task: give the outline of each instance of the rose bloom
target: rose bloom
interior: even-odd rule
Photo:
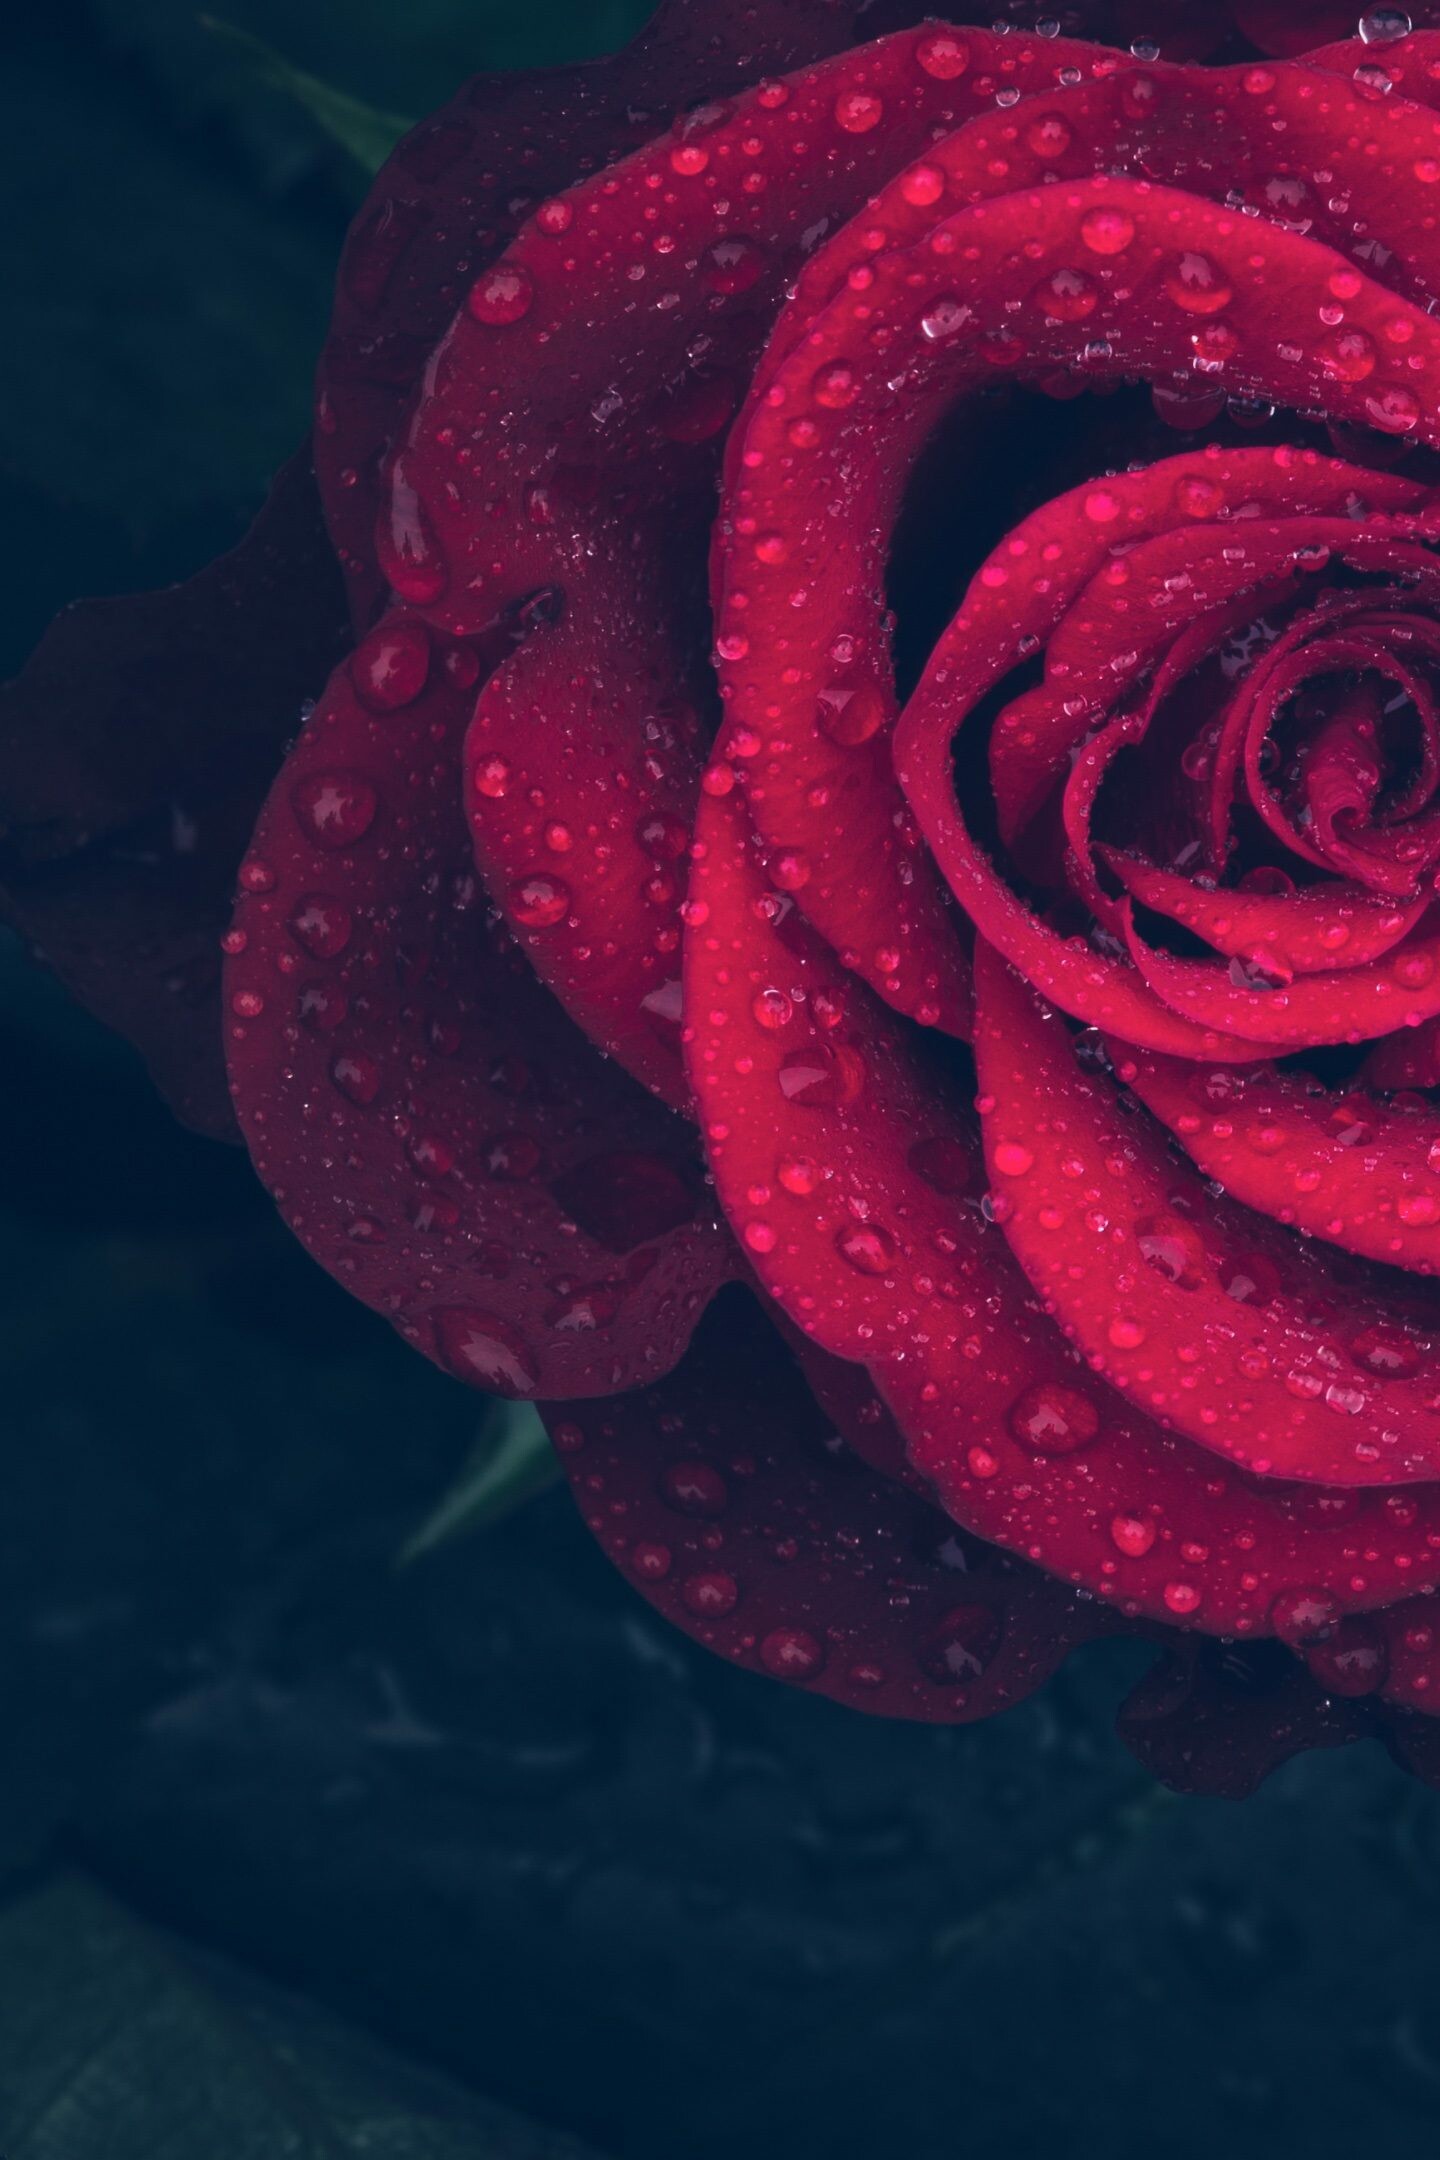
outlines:
[[[346,243],[312,438],[235,554],[173,592],[71,610],[10,694],[1,770],[10,910],[82,998],[135,1038],[191,1123],[242,1136],[286,1220],[322,1266],[462,1382],[538,1402],[585,1516],[615,1563],[666,1618],[743,1667],[885,1716],[967,1722],[1014,1703],[1087,1638],[1140,1635],[1165,1653],[1121,1713],[1136,1752],[1177,1783],[1240,1791],[1296,1747],[1372,1734],[1427,1771],[1440,1699],[1440,905],[1440,38],[1392,10],[1262,5],[1129,11],[995,28],[851,11],[828,0],[674,0],[632,49],[589,68],[471,82],[394,151]]]

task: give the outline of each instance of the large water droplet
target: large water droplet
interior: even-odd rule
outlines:
[[[1021,1444],[1045,1455],[1060,1455],[1075,1451],[1094,1439],[1100,1428],[1100,1415],[1094,1402],[1081,1392],[1049,1381],[1030,1386],[1016,1399],[1006,1418],[1011,1433]]]
[[[339,770],[312,773],[297,781],[291,791],[291,801],[296,820],[307,839],[328,851],[340,852],[356,844],[370,830],[377,812],[378,797],[374,786],[360,774]]]
[[[508,1398],[532,1395],[539,1383],[539,1370],[523,1337],[508,1323],[492,1313],[466,1306],[440,1308],[432,1317],[439,1359],[454,1376]]]

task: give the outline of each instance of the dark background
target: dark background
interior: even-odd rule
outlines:
[[[125,1050],[83,1019],[12,944],[0,944],[0,1310],[0,2154],[6,2160],[560,2159],[574,2137],[623,2160],[1191,2155],[1289,2156],[1432,2150],[1440,2113],[1440,1797],[1404,1779],[1372,1745],[1294,1762],[1247,1803],[1176,1799],[1150,1783],[1108,1730],[1132,1656],[1091,1652],[1027,1707],[973,1731],[881,1726],[719,1665],[651,1619],[554,1492],[404,1568],[397,1555],[449,1486],[477,1434],[477,1400],[408,1352],[289,1243],[239,1154],[180,1133]],[[304,107],[180,0],[59,0],[6,38],[0,154],[0,439],[6,672],[65,600],[179,577],[237,537],[303,427],[337,246],[364,176]],[[620,41],[646,0],[215,0],[291,63],[386,114],[418,116],[478,66],[572,58]]]

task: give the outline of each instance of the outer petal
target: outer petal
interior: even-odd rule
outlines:
[[[443,645],[416,621],[387,623],[337,673],[270,794],[243,872],[226,981],[228,1049],[237,1110],[258,1169],[297,1235],[342,1282],[457,1376],[504,1394],[564,1397],[638,1385],[674,1364],[707,1297],[730,1270],[728,1239],[710,1218],[690,1131],[594,1053],[495,927],[472,867],[456,782],[458,751],[481,659],[469,646]],[[518,904],[538,922],[564,912],[563,888],[538,867]]]
[[[385,583],[375,567],[373,533],[382,493],[381,463],[396,438],[428,356],[451,322],[466,288],[500,254],[538,202],[631,152],[698,99],[724,99],[762,75],[805,64],[850,43],[859,9],[818,0],[758,0],[719,10],[700,0],[664,0],[646,30],[621,52],[569,68],[477,74],[399,144],[378,175],[351,229],[338,273],[333,320],[317,375],[317,465],[330,531],[348,573],[356,627],[364,629],[384,597]]]
[[[79,603],[58,617],[22,674],[0,696],[0,890],[6,915],[38,948],[82,1003],[135,1042],[180,1115],[205,1133],[234,1137],[220,1043],[219,946],[239,858],[285,742],[343,646],[343,597],[319,517],[307,454],[300,454],[278,477],[269,502],[239,546],[183,584],[153,594]]]
[[[717,1307],[682,1364],[665,1382],[615,1402],[569,1403],[547,1410],[547,1420],[581,1508],[605,1550],[658,1610],[708,1647],[742,1665],[876,1714],[965,1723],[1010,1706],[1046,1679],[1075,1643],[1107,1628],[1109,1616],[1034,1570],[961,1537],[940,1510],[858,1460],[810,1395],[791,1354],[752,1303],[732,1294]]]

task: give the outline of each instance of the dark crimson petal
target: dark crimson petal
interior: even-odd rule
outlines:
[[[1340,1486],[1419,1482],[1440,1473],[1440,1351],[1430,1338],[1395,1326],[1396,1357],[1390,1366],[1366,1362],[1355,1346],[1386,1314],[1353,1292],[1317,1313],[1318,1299],[1336,1288],[1306,1266],[1302,1249],[1260,1237],[1259,1248],[1275,1283],[1272,1296],[1236,1298],[1233,1285],[1256,1250],[1250,1219],[1223,1210],[1170,1159],[1154,1127],[1127,1115],[1124,1097],[1101,1073],[1081,1071],[1063,1022],[1043,1014],[1032,991],[983,943],[976,955],[976,1055],[987,1160],[1007,1241],[1037,1292],[1090,1367],[1151,1416],[1255,1473]]]
[[[1197,1065],[1115,1045],[1119,1075],[1174,1135],[1205,1176],[1220,1183],[1234,1199],[1281,1223],[1380,1262],[1426,1274],[1440,1270],[1440,1118],[1426,1106],[1385,1103],[1363,1093],[1324,1089],[1302,1074]]]
[[[733,1293],[716,1306],[684,1360],[669,1378],[623,1399],[545,1406],[546,1420],[582,1511],[606,1552],[662,1615],[723,1657],[872,1713],[930,1721],[968,1722],[1012,1705],[1046,1679],[1074,1644],[1114,1625],[1105,1611],[1007,1556],[960,1540],[946,1515],[859,1461],[810,1394],[791,1353],[752,1301]]]
[[[741,99],[701,107],[626,162],[540,207],[494,270],[482,274],[436,355],[382,509],[378,551],[393,587],[453,633],[470,633],[515,608],[536,615],[535,636],[480,697],[471,742],[469,804],[479,860],[502,907],[544,821],[579,835],[568,935],[534,940],[510,910],[541,974],[588,1030],[648,1084],[679,1101],[676,1063],[654,1026],[677,928],[646,832],[690,819],[700,768],[677,715],[694,701],[694,661],[705,640],[700,591],[686,592],[687,559],[698,588],[720,439],[775,308],[816,233],[857,209],[888,171],[955,118],[958,45],[942,31],[892,39]],[[1039,42],[1047,77],[1090,49]],[[1009,40],[978,35],[975,52],[1014,72]],[[797,884],[808,876],[802,835],[786,849]],[[489,793],[484,776],[494,768],[514,775],[515,786]],[[937,1009],[954,1025],[964,1017],[957,991]],[[952,990],[964,970],[949,941]],[[598,680],[603,734],[593,727]]]
[[[317,373],[317,464],[330,530],[350,578],[354,620],[363,629],[386,589],[376,569],[373,534],[382,491],[381,468],[430,352],[451,322],[467,288],[502,251],[537,203],[634,150],[699,98],[722,100],[763,74],[803,65],[849,44],[860,9],[819,0],[759,0],[720,9],[700,0],[665,0],[646,30],[620,53],[568,68],[477,74],[396,146],[353,223],[340,264],[331,329]]]
[[[1350,64],[1383,58],[1352,35],[1356,20],[1356,0],[1231,0],[1232,12],[1239,30],[1263,52],[1280,57],[1304,56],[1313,64],[1328,63],[1330,55],[1355,57]],[[1346,40],[1343,45],[1331,45],[1325,53],[1311,50],[1330,40]],[[1416,0],[1417,13],[1423,0]]]
[[[675,697],[666,647],[646,669],[646,649],[656,641],[653,615],[629,606],[630,580],[619,579],[609,608],[585,615],[570,634],[536,636],[493,677],[479,704],[464,747],[465,796],[478,865],[538,972],[587,1034],[674,1108],[687,1109],[690,1097],[679,1054],[681,903],[699,763],[696,712]],[[558,909],[530,907],[525,899],[537,878],[566,897]]]
[[[1359,967],[1390,952],[1416,925],[1431,903],[1428,895],[1401,905],[1359,887],[1336,882],[1284,893],[1202,886],[1183,876],[1107,847],[1096,851],[1134,899],[1202,938],[1221,954],[1258,964],[1276,980],[1333,969],[1340,960]]]
[[[1137,932],[1127,903],[1122,912],[1127,947],[1143,980],[1168,1008],[1197,1027],[1229,1032],[1271,1055],[1318,1045],[1360,1042],[1417,1026],[1440,1013],[1440,929],[1423,925],[1373,966],[1302,976],[1292,984],[1257,990],[1237,983],[1216,963],[1181,959],[1148,945]]]
[[[587,1396],[642,1383],[672,1366],[711,1293],[732,1269],[728,1237],[711,1219],[689,1130],[595,1052],[537,981],[489,912],[473,864],[455,777],[480,655],[410,619],[390,620],[337,673],[274,784],[244,866],[226,976],[227,1044],[237,1111],[258,1170],[300,1240],[345,1285],[456,1376],[505,1395]],[[537,875],[524,905],[538,916],[564,902]]]
[[[1244,1635],[1268,1632],[1296,1590],[1318,1583],[1340,1612],[1369,1607],[1440,1581],[1440,1488],[1333,1491],[1250,1478],[1152,1422],[1092,1375],[1038,1307],[980,1202],[984,1175],[975,1128],[894,1017],[858,983],[845,984],[827,947],[762,875],[734,797],[702,803],[686,956],[688,1062],[717,1188],[759,1278],[793,1323],[826,1352],[863,1363],[907,1437],[909,1457],[963,1527],[1095,1592],[1126,1614]]]
[[[1382,1039],[1368,1053],[1359,1075],[1361,1085],[1383,1091],[1425,1089],[1440,1086],[1440,1020],[1430,1020],[1413,1029]]]
[[[1340,1746],[1368,1735],[1374,1726],[1365,1706],[1325,1694],[1297,1661],[1274,1643],[1229,1645],[1194,1636],[1182,1639],[1139,1683],[1123,1704],[1117,1721],[1118,1736],[1143,1765],[1166,1784],[1183,1793],[1237,1799],[1248,1797],[1274,1770],[1303,1750]]]
[[[220,1043],[219,946],[239,858],[285,741],[299,724],[304,700],[317,694],[343,642],[343,597],[320,519],[307,455],[302,453],[279,474],[268,503],[239,546],[184,583],[155,593],[78,603],[59,615],[20,676],[0,694],[0,905],[84,1005],[136,1043],[181,1117],[205,1133],[235,1138]]]

